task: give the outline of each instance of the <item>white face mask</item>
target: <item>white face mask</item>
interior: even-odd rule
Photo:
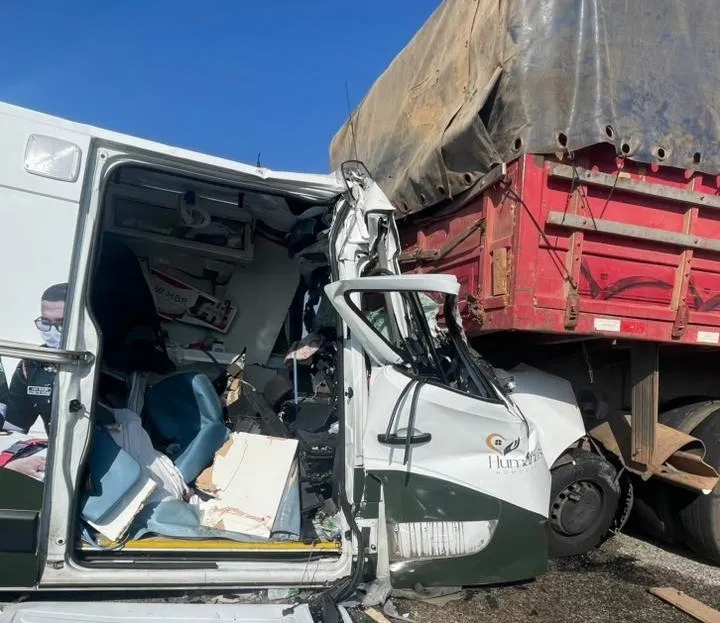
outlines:
[[[62,333],[60,329],[55,326],[51,326],[49,330],[40,332],[41,338],[44,344],[49,348],[54,349],[58,349],[61,343]]]

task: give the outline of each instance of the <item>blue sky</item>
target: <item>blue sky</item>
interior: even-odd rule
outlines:
[[[331,137],[348,116],[344,82],[348,81],[353,106],[436,7],[440,0],[365,0],[356,4],[341,0],[266,0],[262,2],[243,0],[119,0],[113,3],[96,0],[39,0],[23,3],[7,0],[0,5],[0,100],[118,131],[252,163],[261,152],[261,164],[273,168],[320,171],[328,169],[328,147]]]

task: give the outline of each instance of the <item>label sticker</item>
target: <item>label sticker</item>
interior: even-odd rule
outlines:
[[[702,331],[698,331],[697,334],[696,340],[698,343],[713,344],[720,344],[720,332]]]
[[[619,332],[621,329],[621,322],[619,319],[599,318],[594,318],[594,329],[598,331],[613,332]]]
[[[27,386],[27,395],[40,396],[51,396],[52,392],[52,386]]]

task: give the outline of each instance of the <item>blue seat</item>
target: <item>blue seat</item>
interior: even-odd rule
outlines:
[[[124,503],[134,495],[139,487],[143,486],[145,482],[141,468],[138,463],[113,440],[107,431],[96,426],[88,467],[90,490],[84,493],[81,502],[81,515],[85,520],[98,524],[106,523],[117,512],[122,510]]]
[[[150,435],[156,448],[165,453],[175,464],[187,483],[194,481],[206,467],[212,463],[215,454],[229,437],[229,432],[223,421],[222,405],[210,380],[206,375],[194,372],[186,372],[171,376],[161,381],[146,392],[143,414],[143,425]]]

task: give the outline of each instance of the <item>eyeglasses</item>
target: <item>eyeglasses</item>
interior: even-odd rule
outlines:
[[[45,318],[41,316],[34,320],[37,329],[43,332],[47,332],[51,330],[52,327],[56,327],[58,330],[62,329],[63,323],[63,319],[57,320],[53,320]]]

